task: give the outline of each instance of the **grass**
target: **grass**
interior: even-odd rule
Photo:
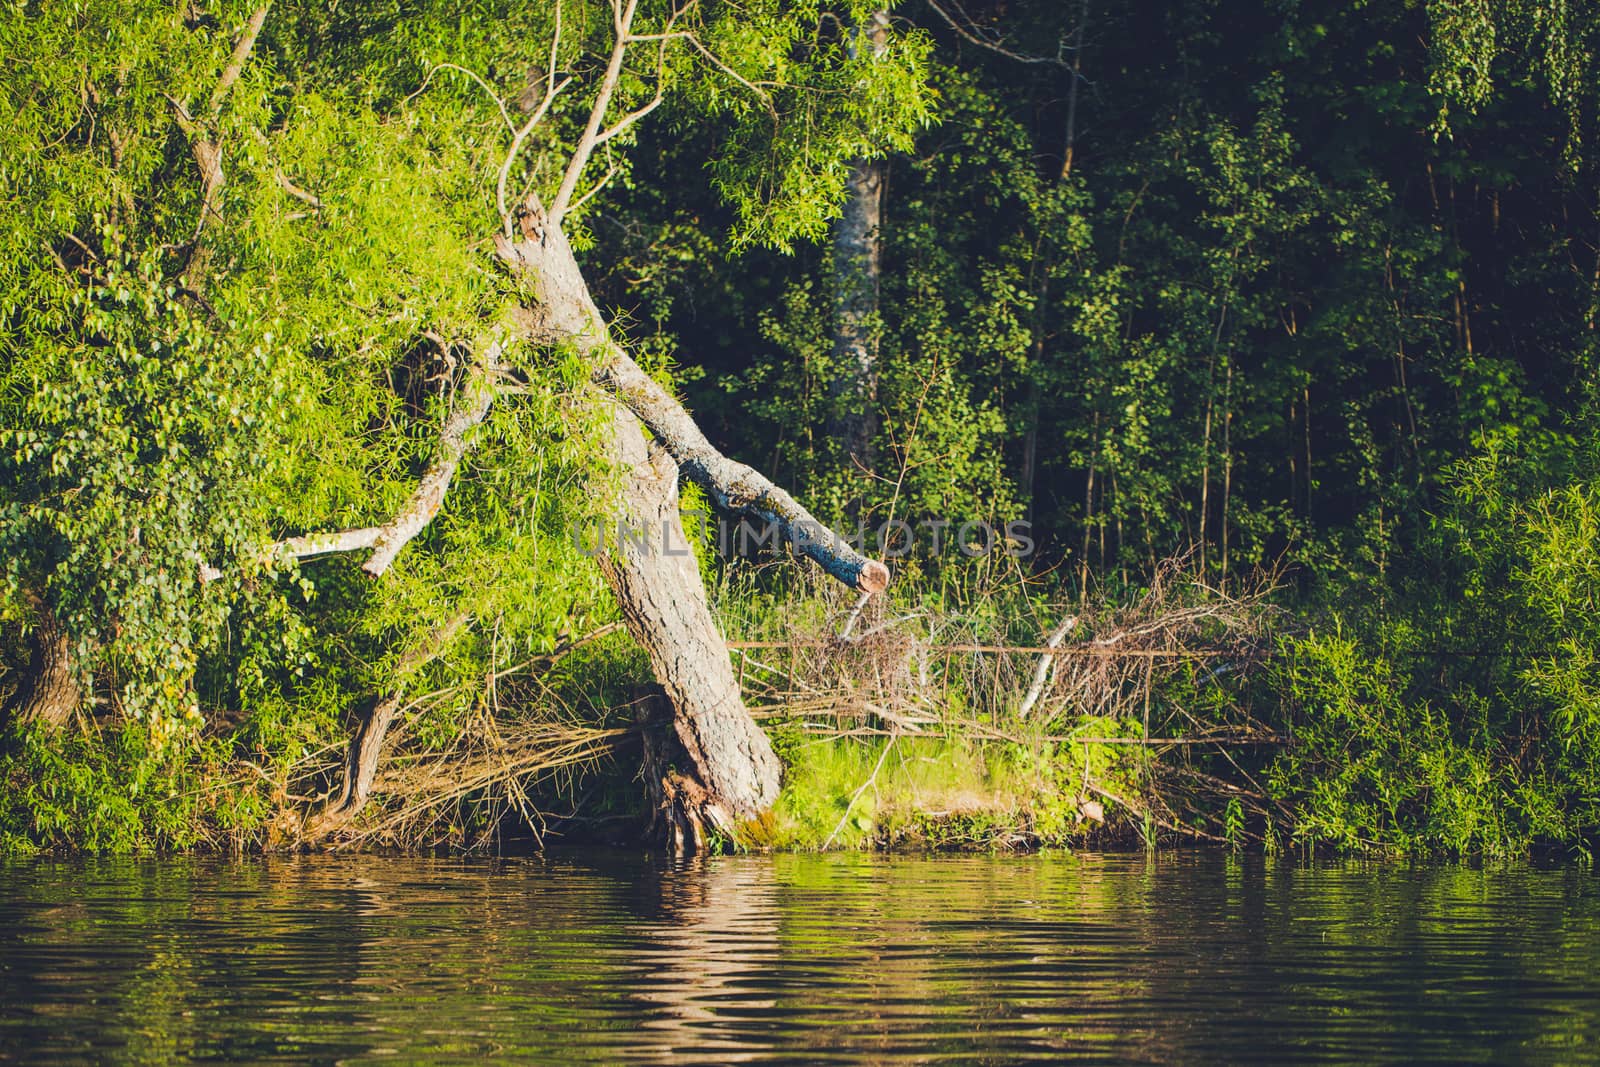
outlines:
[[[1271,805],[1187,747],[1179,735],[1209,737],[1207,752],[1265,732],[1206,677],[1222,659],[1237,679],[1258,664],[1272,623],[1264,586],[1243,595],[1212,590],[1172,567],[1146,588],[1096,604],[1063,603],[1037,587],[974,570],[973,584],[909,580],[857,613],[854,598],[831,582],[780,587],[736,575],[722,583],[718,604],[747,704],[770,734],[786,770],[776,807],[731,843],[745,849],[1017,848],[1156,836],[1228,840],[1270,836]],[[638,820],[637,728],[630,704],[648,667],[624,633],[611,631],[527,672],[505,671],[481,698],[456,686],[415,698],[394,726],[369,806],[336,842],[339,846],[496,850],[504,840],[618,831]],[[137,745],[137,723],[53,748],[29,742],[4,757],[9,786],[0,795],[0,842],[9,852],[28,847],[125,851],[199,848],[232,851],[299,847],[305,819],[342,779],[342,729],[332,717],[312,736],[284,716],[260,715],[218,728],[190,752],[152,752]],[[1067,614],[1078,617],[1064,655],[1042,658],[1036,650]]]

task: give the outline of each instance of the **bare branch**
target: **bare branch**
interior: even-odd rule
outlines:
[[[319,197],[299,186],[291,180],[280,166],[273,161],[274,178],[279,187],[293,197],[305,203],[316,211],[322,210],[323,204]],[[269,138],[259,127],[251,125],[250,130],[253,138],[264,151],[270,154],[272,145]],[[308,213],[297,213],[288,217],[293,218],[304,217]]]
[[[979,36],[976,25],[959,5],[959,0],[944,0],[961,12],[965,24],[954,17],[936,0],[927,0],[928,6],[946,22],[960,36],[969,42],[1012,60],[1027,64],[1047,64],[1066,67],[1067,63],[1060,52],[1054,57],[1029,55],[1012,51],[998,41]],[[1065,51],[1066,47],[1064,39],[1061,43],[1061,51]]]
[[[769,93],[755,83],[749,81],[739,74],[712,52],[694,34],[689,34],[688,39],[694,48],[722,72],[755,94],[763,103],[771,116],[777,118],[777,112]]]
[[[64,238],[75,245],[91,260],[96,263],[102,263],[101,257],[96,253],[84,242],[74,234],[69,231],[64,234]]]
[[[1041,655],[1029,688],[1017,712],[1018,719],[1026,718],[1040,699],[1051,679],[1055,666],[1055,656],[1053,652],[1072,629],[1076,627],[1078,620],[1077,615],[1067,615],[1047,637],[1045,645],[1046,650]]]
[[[573,212],[580,210],[583,205],[604,189],[609,182],[621,169],[620,165],[614,164],[609,166],[607,171],[596,184],[596,185],[576,201],[568,211]]]
[[[263,546],[256,555],[262,563],[286,557],[298,560],[320,555],[371,549],[372,553],[361,569],[375,578],[383,574],[406,544],[417,536],[438,513],[455,474],[470,447],[470,434],[486,417],[496,394],[502,348],[498,342],[491,344],[481,359],[473,364],[460,391],[467,401],[448,415],[441,430],[438,453],[405,506],[385,525],[309,534],[273,542]],[[221,578],[221,570],[209,564],[201,564],[199,577],[203,584]]]
[[[884,746],[870,775],[850,796],[844,812],[832,831],[822,845],[822,850],[826,851],[846,824],[854,808],[855,804],[865,790],[875,785],[878,776],[891,750],[901,733],[897,730],[892,732],[889,739]]]
[[[200,172],[201,184],[201,206],[193,233],[186,243],[170,247],[194,249],[197,245],[209,218],[213,215],[220,215],[216,205],[226,179],[221,165],[221,149],[212,133],[192,117],[184,105],[170,94],[164,94],[173,110],[175,120],[190,142],[191,153]]]
[[[595,143],[597,147],[604,144],[625,131],[638,121],[651,113],[663,102],[664,96],[663,88],[658,84],[657,92],[650,102],[626,116],[615,125],[598,136]]]
[[[605,116],[620,79],[629,39],[629,32],[639,0],[626,0],[626,7],[621,6],[623,0],[612,0],[615,32],[615,40],[609,60],[583,134],[574,150],[548,214],[549,224],[557,228],[568,211],[582,172],[596,148]]]
[[[274,167],[275,179],[277,183],[286,193],[319,211],[323,208],[323,204],[319,197],[299,187],[279,168]]]
[[[838,636],[840,642],[848,641],[855,626],[862,612],[865,608],[873,594],[869,592],[863,592],[858,598]]]
[[[659,107],[664,100],[665,84],[666,50],[669,42],[679,36],[673,32],[649,37],[659,42],[656,70],[656,87],[654,95],[650,101],[626,115],[614,125],[597,136],[595,146],[603,145],[624,132]],[[615,172],[614,166],[595,188],[582,199],[586,200],[600,190]],[[633,36],[629,40],[642,41],[648,38]],[[571,210],[575,210],[584,200],[580,200]],[[679,16],[675,12],[673,20]]]
[[[234,49],[209,100],[208,111],[204,121],[195,119],[180,101],[165,93],[180,128],[189,139],[192,154],[201,175],[201,206],[193,234],[185,246],[191,255],[197,249],[209,217],[221,215],[217,203],[225,183],[220,142],[215,127],[228,94],[242,73],[270,10],[270,0],[254,11]]]
[[[630,43],[636,43],[671,40],[689,38],[694,36],[693,31],[679,30],[658,33],[638,34],[629,34]]]
[[[548,113],[557,95],[572,82],[570,75],[557,84],[556,79],[560,43],[562,35],[562,0],[557,0],[554,18],[554,27],[547,70],[544,97],[527,121],[514,132],[512,142],[498,174],[496,193],[497,208],[502,219],[505,234],[508,238],[514,234],[514,223],[507,204],[506,190],[510,172],[526,138]]]
[[[508,208],[506,192],[510,172],[526,138],[547,114],[556,96],[572,82],[572,77],[566,77],[558,84],[552,84],[535,111],[524,125],[516,130],[506,156],[499,171],[496,190],[497,207],[502,219],[505,233],[510,236],[514,231],[514,223]]]
[[[515,134],[517,129],[510,116],[504,102],[499,95],[481,76],[469,69],[453,63],[439,63],[430,69],[419,88],[403,99],[402,103],[408,102],[421,94],[428,88],[435,73],[441,70],[449,70],[465,75],[482,89],[495,104],[508,132]]]
[[[562,34],[562,0],[557,0],[554,18],[554,26],[549,61],[547,66],[546,91],[547,97],[555,94],[555,80],[559,55],[559,47]]]
[[[490,347],[483,360],[474,364],[463,387],[467,405],[452,412],[441,431],[439,453],[420,481],[409,502],[380,532],[370,557],[361,569],[373,577],[381,576],[404,546],[428,525],[441,508],[452,480],[469,447],[468,435],[487,415],[495,394],[493,377],[502,349],[498,342]]]

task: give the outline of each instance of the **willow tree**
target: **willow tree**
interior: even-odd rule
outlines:
[[[229,699],[291,717],[317,663],[298,616],[321,609],[379,644],[342,791],[312,821],[314,833],[340,825],[365,799],[388,723],[425,664],[466,640],[543,647],[602,608],[608,587],[672,708],[673,751],[652,783],[668,837],[685,846],[762,810],[774,799],[780,767],[743,705],[678,516],[679,476],[700,482],[716,505],[777,523],[804,553],[855,589],[881,590],[889,573],[827,533],[790,494],[710,445],[664,383],[641,368],[590,295],[579,260],[609,185],[631,180],[629,150],[646,122],[715,123],[723,133],[708,172],[739,220],[730,240],[782,246],[826,235],[853,161],[903,147],[928,113],[922,39],[887,32],[881,49],[853,50],[844,30],[872,13],[813,0],[415,3],[188,3],[94,0],[12,5],[0,19],[0,51],[9,57],[0,102],[0,182],[11,211],[0,240],[0,313],[6,317],[0,546],[5,562],[4,621],[27,642],[13,656],[27,664],[8,702],[22,724],[63,724],[86,705],[144,724],[159,744],[182,744],[206,719],[195,672],[221,666]],[[653,536],[612,545],[596,569],[566,534],[580,519],[615,516]],[[359,557],[360,582],[325,573],[312,557]],[[303,676],[288,687],[266,678],[273,656]]]

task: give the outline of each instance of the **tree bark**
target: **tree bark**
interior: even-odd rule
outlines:
[[[877,342],[881,263],[881,227],[886,164],[880,160],[859,159],[851,166],[843,212],[833,229],[833,260],[835,281],[834,330],[834,374],[827,385],[834,409],[827,429],[843,446],[848,464],[854,469],[871,471],[873,462],[873,442],[877,432],[878,353]],[[887,43],[888,14],[880,9],[861,32],[874,56],[881,54]]]
[[[346,757],[345,778],[340,794],[319,813],[307,821],[299,837],[303,844],[316,844],[350,823],[365,805],[375,779],[388,729],[401,705],[402,695],[398,689],[379,698],[363,717],[351,741]]]
[[[633,636],[645,649],[672,712],[673,752],[651,747],[647,770],[658,823],[675,850],[701,848],[708,828],[724,835],[767,809],[776,798],[781,768],[768,739],[745,709],[722,636],[716,627],[679,512],[678,469],[703,482],[719,505],[770,521],[799,551],[820,563],[832,576],[866,593],[881,591],[889,581],[888,568],[853,549],[766,477],[714,450],[687,412],[611,340],[566,238],[534,196],[518,212],[521,240],[496,234],[496,250],[504,262],[530,282],[537,302],[522,313],[519,329],[535,344],[570,343],[596,361],[592,379],[614,398],[606,425],[607,451],[624,478],[618,503],[626,526],[646,533],[642,539],[619,539],[600,564]],[[275,546],[305,552],[373,547],[375,553],[364,569],[380,575],[397,550],[431,521],[468,446],[468,433],[487,413],[493,390],[475,377],[467,403],[446,422],[440,454],[408,507],[386,527],[301,538]],[[307,838],[323,837],[358,812],[371,788],[385,733],[399,706],[398,688],[375,703],[352,741],[343,794],[307,826]],[[658,444],[646,444],[645,426]],[[497,352],[485,370],[493,374]]]
[[[703,845],[707,828],[731,836],[740,821],[759,815],[775,802],[782,768],[765,734],[746,710],[724,639],[710,613],[698,567],[680,521],[677,464],[664,449],[647,445],[636,418],[625,408],[615,405],[610,440],[613,457],[626,472],[620,504],[627,521],[649,532],[646,539],[621,538],[613,550],[600,556],[601,567],[631,631],[648,653],[654,673],[672,710],[672,732],[684,758],[682,767],[670,756],[652,760],[646,769],[656,825],[674,851],[695,851]]]
[[[560,226],[551,225],[540,201],[531,195],[517,215],[523,238],[520,242],[496,236],[496,252],[509,267],[528,278],[535,290],[537,307],[526,309],[521,327],[527,338],[535,344],[571,343],[595,360],[592,380],[604,387],[634,415],[677,462],[682,471],[705,488],[720,508],[747,514],[772,524],[783,538],[839,581],[867,594],[885,590],[891,577],[885,564],[868,558],[813,516],[789,494],[754,469],[725,456],[711,445],[687,411],[611,340]]]
[[[815,519],[791,495],[752,468],[727,457],[713,448],[687,411],[626,354],[615,348],[596,372],[595,379],[616,395],[676,460],[683,472],[710,492],[714,504],[727,511],[745,513],[772,525],[779,537],[822,566],[829,575],[860,592],[875,593],[886,588],[890,577],[887,567],[851,548],[839,535]]]
[[[24,728],[38,723],[52,730],[61,728],[82,703],[83,694],[72,666],[72,642],[48,606],[36,599],[36,623],[28,639],[31,662],[12,703],[11,720]]]
[[[690,851],[702,844],[707,827],[725,833],[767,809],[776,798],[781,768],[768,740],[745,708],[724,640],[715,624],[679,512],[677,464],[706,476],[719,458],[682,409],[649,380],[611,340],[564,234],[549,222],[538,200],[530,198],[520,217],[522,241],[497,240],[499,255],[531,284],[537,301],[522,325],[534,343],[570,342],[598,359],[594,379],[619,394],[607,424],[607,447],[625,478],[618,503],[626,524],[649,533],[642,542],[624,538],[602,557],[602,569],[633,636],[648,653],[655,676],[672,708],[672,733],[681,746],[685,765],[656,766],[649,785],[673,847]],[[649,418],[660,443],[653,454],[636,411]],[[729,499],[746,500],[743,490],[723,485]],[[815,521],[795,504],[793,522]],[[858,574],[880,576],[863,566]]]

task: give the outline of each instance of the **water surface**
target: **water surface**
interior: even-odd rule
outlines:
[[[691,866],[658,865],[641,854],[582,853],[493,862],[367,857],[247,860],[34,860],[0,864],[0,1061],[36,1063],[219,1061],[302,1063],[405,1062],[1013,1062],[1057,1059],[1108,1062],[1574,1062],[1600,1059],[1600,892],[1588,871],[1295,863],[1209,854],[925,858],[837,856],[726,857]]]

